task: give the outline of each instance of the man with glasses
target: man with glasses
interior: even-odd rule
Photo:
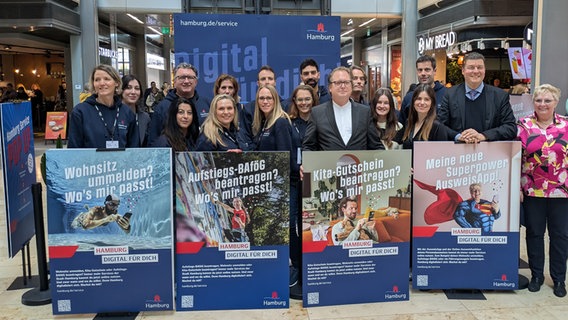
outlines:
[[[449,138],[457,142],[476,143],[483,141],[492,141],[513,140],[517,134],[516,121],[509,100],[508,94],[501,89],[483,83],[485,75],[485,59],[483,55],[474,51],[466,55],[463,60],[462,73],[466,82],[448,89],[442,101],[438,115],[438,120],[449,128]]]
[[[80,213],[73,221],[71,225],[74,229],[80,228],[87,230],[102,226],[107,226],[112,222],[117,222],[117,224],[126,234],[130,233],[131,228],[130,221],[131,213],[127,213],[122,216],[118,213],[118,208],[120,204],[120,200],[118,196],[111,194],[105,198],[105,206],[94,206],[89,209],[87,205],[85,207],[88,211]]]
[[[350,69],[343,67],[337,67],[330,74],[328,78],[328,85],[332,100],[319,105],[313,108],[307,127],[303,143],[304,150],[316,151],[321,150],[371,150],[384,149],[373,123],[370,107],[350,100],[352,92],[352,81]]]
[[[148,145],[151,145],[161,134],[164,128],[167,117],[168,111],[174,101],[181,97],[190,100],[196,108],[197,112],[197,118],[201,126],[208,114],[210,106],[210,99],[205,97],[200,97],[196,91],[196,87],[198,83],[198,71],[193,65],[186,63],[181,63],[174,68],[174,79],[173,83],[174,89],[170,90],[166,96],[154,109],[154,113],[152,117],[148,131]]]
[[[363,68],[359,66],[353,65],[350,69],[353,81],[353,89],[351,97],[355,102],[367,105],[370,105],[365,100],[363,95],[365,90],[365,86],[367,83],[367,77]]]

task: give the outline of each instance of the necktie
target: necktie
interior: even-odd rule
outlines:
[[[472,100],[476,100],[475,99],[477,92],[476,90],[472,90],[469,92],[470,100],[474,101]]]

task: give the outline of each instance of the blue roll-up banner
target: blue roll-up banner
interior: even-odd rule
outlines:
[[[251,309],[289,308],[288,266],[289,256],[289,156],[287,152],[263,152],[239,153],[215,152],[209,153],[192,152],[188,153],[177,153],[175,158],[176,174],[176,309],[181,311],[194,310]]]
[[[243,103],[254,100],[257,88],[257,74],[262,65],[270,65],[276,72],[276,88],[281,97],[288,98],[299,83],[299,65],[305,58],[312,58],[318,63],[320,70],[320,85],[327,86],[326,81],[327,76],[340,62],[340,17],[322,16],[247,15],[227,14],[174,14],[174,29],[175,65],[183,62],[193,64],[199,72],[198,92],[201,96],[212,97],[215,79],[222,73],[233,75],[237,79],[240,87],[239,94]]]
[[[411,152],[407,150],[388,151],[335,151],[303,152],[304,177],[303,182],[302,242],[303,248],[303,307],[409,300],[410,233],[411,201],[409,189],[411,165]]]
[[[8,255],[13,258],[19,251],[35,234],[33,201],[31,190],[31,185],[36,182],[36,169],[34,151],[33,128],[30,101],[19,103],[1,103],[2,139],[2,164],[4,172],[4,190],[5,194],[8,247]]]
[[[173,310],[174,305],[173,282],[173,206],[172,157],[170,149],[148,149],[127,149],[123,151],[97,151],[93,149],[54,149],[46,151],[47,179],[48,236],[51,289],[54,314],[100,313]]]
[[[413,287],[419,289],[478,289],[511,290],[518,289],[520,181],[521,142],[494,142],[475,144],[456,144],[452,142],[416,142],[414,146],[413,225]]]

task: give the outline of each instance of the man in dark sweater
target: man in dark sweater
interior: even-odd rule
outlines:
[[[416,70],[418,78],[418,84],[428,84],[434,89],[436,97],[436,111],[439,112],[440,105],[446,92],[446,87],[439,82],[434,80],[434,77],[436,73],[436,59],[427,55],[423,55],[418,58],[416,62]],[[406,125],[407,120],[414,91],[414,89],[410,89],[405,96],[401,104],[400,112],[398,115],[400,124]]]
[[[516,136],[516,125],[508,94],[499,88],[483,83],[485,75],[485,57],[479,53],[471,52],[464,57],[462,73],[466,82],[448,89],[442,101],[438,115],[438,120],[449,128],[449,138],[457,142],[476,143],[483,141],[494,141],[513,140]]]

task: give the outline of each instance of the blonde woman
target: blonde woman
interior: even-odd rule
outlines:
[[[225,94],[220,94],[215,96],[211,104],[209,113],[202,126],[200,134],[196,144],[196,151],[219,151],[242,152],[240,145],[238,126],[238,113],[235,100],[231,95]]]
[[[301,228],[299,227],[301,223],[299,214],[300,210],[300,199],[301,191],[300,170],[301,158],[300,160],[301,141],[299,133],[292,125],[289,117],[282,109],[277,91],[272,85],[261,85],[257,91],[254,116],[252,127],[255,145],[258,151],[290,151],[290,257],[292,264],[290,271],[290,287],[291,297],[297,299],[301,299]]]

